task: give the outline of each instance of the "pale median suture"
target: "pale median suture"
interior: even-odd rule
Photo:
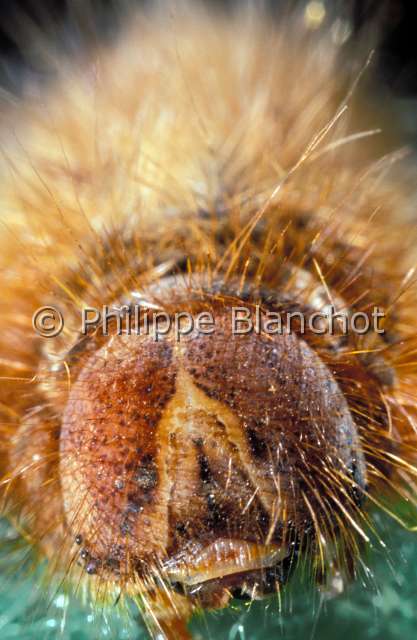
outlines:
[[[334,25],[310,10],[272,23],[259,10],[220,14],[189,6],[170,14],[164,7],[130,15],[119,37],[71,60],[57,57],[57,77],[3,109],[5,125],[2,182],[0,377],[2,511],[45,565],[45,582],[59,584],[105,612],[134,600],[153,638],[189,638],[188,621],[194,613],[224,608],[236,602],[280,599],[299,564],[323,601],[336,596],[362,574],[370,546],[385,547],[374,513],[386,512],[407,529],[415,526],[416,403],[415,230],[409,214],[413,202],[398,176],[403,152],[363,162],[372,152],[377,130],[352,130],[349,118],[352,97],[367,67],[368,56],[342,65]],[[265,318],[282,319],[281,331],[269,331]],[[167,321],[161,327],[149,321],[157,314]],[[331,328],[330,309],[338,316]]]

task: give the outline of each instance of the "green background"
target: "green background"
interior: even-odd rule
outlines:
[[[331,639],[361,640],[379,638],[386,640],[411,640],[417,637],[417,535],[404,530],[384,517],[377,516],[379,529],[388,549],[373,547],[364,559],[368,570],[368,575],[350,585],[342,595],[320,606],[320,598],[315,590],[301,582],[297,575],[286,590],[281,614],[276,597],[249,605],[237,604],[224,611],[205,615],[193,620],[191,624],[195,638],[219,640],[269,640],[273,638],[284,638],[290,640]],[[2,537],[6,542],[1,546],[0,567],[0,640],[59,640],[92,640],[109,638],[113,640],[139,640],[148,637],[136,621],[122,616],[114,609],[93,612],[91,608],[57,591],[48,601],[38,575],[29,573],[21,555],[20,570],[16,570],[16,551],[12,563],[7,541],[14,536],[9,527],[3,524]]]

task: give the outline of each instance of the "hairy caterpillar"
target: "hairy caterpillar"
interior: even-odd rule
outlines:
[[[282,591],[296,563],[305,562],[312,580],[324,592],[337,592],[356,575],[364,549],[376,536],[372,509],[381,509],[412,528],[415,500],[415,407],[414,228],[408,217],[409,202],[401,187],[388,177],[395,154],[365,164],[360,156],[371,132],[352,130],[348,118],[352,88],[339,72],[337,47],[329,33],[317,36],[300,17],[272,25],[257,11],[221,17],[191,7],[181,12],[155,11],[131,20],[119,42],[84,59],[59,62],[60,77],[3,113],[1,318],[2,502],[4,512],[39,555],[48,559],[47,573],[67,582],[69,590],[86,593],[101,606],[136,598],[153,637],[187,638],[186,622],[195,609],[226,607],[232,596],[253,599]],[[135,304],[144,309],[196,315],[211,311],[217,323],[213,335],[190,334],[178,340],[171,330],[156,340],[154,335],[102,334],[100,325],[81,336],[80,320],[82,309]],[[318,333],[296,329],[280,336],[262,331],[235,336],[229,324],[232,307],[280,312],[299,311],[305,319],[333,304],[343,318],[384,308],[384,333]],[[43,338],[31,328],[35,311],[46,305],[57,307],[65,322],[61,334]]]

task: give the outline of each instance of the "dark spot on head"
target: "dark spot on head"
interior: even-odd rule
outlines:
[[[253,429],[249,428],[247,431],[247,437],[252,454],[257,458],[261,459],[265,459],[267,452],[267,446],[264,440],[260,438],[257,432]]]
[[[143,491],[149,491],[155,488],[157,484],[158,480],[158,473],[156,465],[152,457],[150,456],[145,456],[138,467],[134,478],[135,482],[139,488]]]
[[[208,460],[204,453],[200,452],[198,456],[198,461],[200,473],[200,479],[203,484],[207,484],[212,482],[212,477]]]
[[[185,524],[181,522],[180,522],[175,525],[175,527],[176,531],[181,535],[185,535],[187,528]]]

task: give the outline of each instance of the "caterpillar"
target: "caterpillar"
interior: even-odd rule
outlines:
[[[0,389],[1,431],[1,509],[41,563],[46,559],[45,580],[63,581],[70,593],[83,594],[100,608],[136,601],[152,638],[189,639],[188,620],[197,611],[225,608],[234,597],[251,601],[282,593],[299,563],[304,563],[311,581],[323,594],[336,595],[359,574],[367,546],[380,539],[374,514],[380,510],[413,531],[416,501],[415,225],[410,197],[396,169],[401,163],[401,151],[370,159],[377,130],[355,129],[350,107],[366,63],[341,65],[340,40],[333,31],[317,30],[320,3],[309,3],[309,11],[272,21],[258,9],[240,9],[227,15],[192,5],[129,13],[119,38],[71,58],[59,57],[53,78],[2,109]],[[338,317],[330,328],[329,309]]]

